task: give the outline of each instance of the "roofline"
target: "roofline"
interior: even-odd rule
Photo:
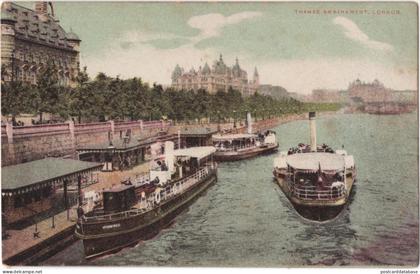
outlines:
[[[103,166],[103,163],[97,163],[97,165],[89,167],[89,168],[82,169],[75,172],[70,173],[65,175],[51,178],[43,181],[35,182],[31,184],[25,186],[14,188],[7,188],[1,187],[2,194],[4,192],[13,192],[33,186],[39,184],[47,183],[51,183],[53,181],[58,180],[65,177],[70,176],[75,174],[92,170],[97,169]]]
[[[15,33],[15,39],[33,43],[36,44],[48,47],[55,49],[58,49],[68,51],[74,53],[80,53],[79,51],[72,49],[64,47],[57,46],[55,45],[51,45],[47,43],[42,42],[37,40],[32,40],[25,37],[21,37],[22,35],[20,34],[16,35]]]

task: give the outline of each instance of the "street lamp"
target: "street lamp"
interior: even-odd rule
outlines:
[[[104,170],[108,171],[112,171],[112,152],[114,148],[112,141],[111,139],[109,145],[109,147],[108,145],[106,156],[106,160],[105,158],[106,164],[106,169]]]
[[[220,124],[220,112],[218,109],[217,113],[218,121],[218,126],[217,129],[218,127],[218,131],[219,133],[221,129]]]
[[[236,130],[236,110],[233,110],[233,114],[234,118],[233,116],[234,120],[234,127]]]

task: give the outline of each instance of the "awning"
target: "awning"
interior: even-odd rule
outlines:
[[[345,166],[345,161],[344,156],[333,153],[323,153],[317,152],[319,153],[299,153],[293,154],[286,156],[286,161],[289,166],[295,169],[304,170],[318,170],[321,166],[321,170],[330,170],[332,171],[343,170]]]
[[[88,162],[70,159],[56,158],[46,158],[44,159],[38,160],[11,166],[2,167],[1,178],[1,183],[2,193],[23,193],[46,186],[51,184],[60,183],[66,179],[73,179],[80,175],[96,170],[100,170],[104,164],[100,163]]]

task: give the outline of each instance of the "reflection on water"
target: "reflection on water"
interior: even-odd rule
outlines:
[[[338,149],[344,144],[346,150],[355,157],[358,179],[354,187],[351,202],[339,217],[328,223],[318,223],[305,220],[298,215],[288,200],[273,181],[272,170],[274,154],[243,161],[220,164],[218,183],[213,186],[186,211],[177,217],[173,225],[163,231],[155,238],[112,255],[87,262],[82,259],[82,246],[79,242],[49,260],[44,264],[139,265],[192,266],[246,266],[357,265],[414,265],[418,260],[418,231],[419,227],[418,196],[418,143],[417,114],[386,116],[358,115],[338,115],[318,119],[318,140]],[[276,128],[281,150],[286,150],[300,142],[309,142],[309,131],[307,121],[296,121]]]

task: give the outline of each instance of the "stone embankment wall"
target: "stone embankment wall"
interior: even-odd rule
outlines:
[[[239,121],[219,124],[215,123],[207,124],[181,124],[173,125],[169,122],[157,121],[141,121],[119,122],[110,121],[106,122],[82,124],[75,124],[71,121],[67,123],[25,126],[13,128],[11,124],[1,125],[1,140],[2,144],[1,151],[2,158],[1,165],[6,166],[44,158],[48,156],[53,156],[55,157],[64,156],[76,158],[76,149],[85,146],[109,142],[110,139],[114,140],[125,136],[127,132],[131,132],[132,139],[145,138],[156,135],[162,131],[169,134],[176,134],[180,128],[191,127],[207,127],[213,130],[220,128],[223,131],[232,131],[236,124],[236,132],[246,132],[245,121]],[[296,114],[262,120],[253,122],[253,132],[266,130],[287,122],[308,118],[306,113],[304,114]]]
[[[76,158],[76,148],[84,146],[107,142],[111,139],[119,138],[125,136],[129,130],[133,139],[142,135],[146,136],[155,134],[160,131],[169,129],[170,123],[159,121],[147,121],[117,122],[111,121],[99,123],[79,124],[75,124],[71,121],[67,123],[57,124],[34,125],[30,126],[14,127],[11,124],[1,125],[1,141],[2,145],[1,150],[2,158],[1,165],[5,166],[41,159],[47,156],[64,156]]]

